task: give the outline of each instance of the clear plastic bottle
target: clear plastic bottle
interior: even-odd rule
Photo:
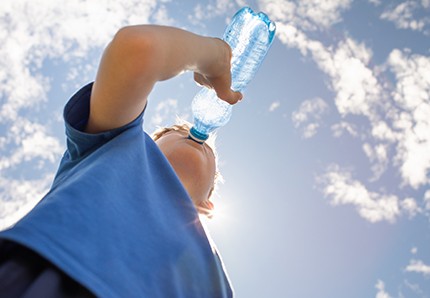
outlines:
[[[235,91],[243,91],[255,74],[263,60],[273,40],[276,28],[274,23],[263,12],[255,13],[250,7],[244,7],[234,15],[231,22],[226,29],[223,38],[230,46],[232,50],[232,66],[231,70],[232,76],[232,89]],[[190,138],[202,144],[208,137],[210,132],[226,124],[230,119],[232,110],[232,106],[226,102],[218,98],[216,94],[213,90],[203,87],[196,95],[192,102],[192,110],[194,121],[194,125],[190,131]]]

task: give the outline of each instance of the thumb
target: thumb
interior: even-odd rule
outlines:
[[[227,102],[232,105],[237,103],[243,99],[243,95],[242,93],[238,91],[234,91],[230,89],[227,91],[222,92],[218,92],[216,89],[217,96],[221,99]]]
[[[233,98],[234,102],[230,104],[235,104],[239,102],[243,99],[243,94],[241,92],[237,91],[232,91],[233,95]]]

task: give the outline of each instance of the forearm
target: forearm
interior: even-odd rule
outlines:
[[[214,38],[202,36],[177,28],[172,27],[149,25],[142,25],[123,28],[117,35],[125,34],[126,38],[134,39],[142,45],[134,45],[135,49],[139,49],[135,54],[135,60],[144,62],[140,69],[144,72],[148,72],[154,76],[152,80],[159,81],[166,80],[188,70],[200,73],[206,75],[216,71],[215,67],[220,64],[229,64],[228,55],[220,51],[220,45],[218,40]],[[216,65],[213,61],[217,61]],[[135,42],[129,41],[133,44]]]

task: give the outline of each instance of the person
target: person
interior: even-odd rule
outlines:
[[[215,90],[219,97],[233,105],[242,99],[242,93],[231,91],[231,77],[230,70],[231,50],[225,42],[219,39],[199,35],[173,27],[150,25],[139,25],[121,28],[104,51],[94,83],[88,84],[71,97],[64,109],[67,141],[67,149],[62,159],[50,190],[34,209],[10,229],[0,232],[0,294],[5,297],[231,297],[233,292],[217,250],[211,245],[199,219],[198,212],[208,215],[213,206],[210,199],[216,174],[215,154],[208,145],[195,142],[187,137],[187,128],[178,126],[157,133],[154,141],[141,129],[148,96],[157,82],[169,79],[185,71],[194,71],[195,82]]]

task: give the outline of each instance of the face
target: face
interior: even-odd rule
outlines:
[[[213,208],[213,204],[209,200],[209,196],[213,187],[214,183],[216,169],[214,152],[207,144],[199,144],[192,140],[188,139],[188,133],[184,131],[171,131],[166,133],[155,142],[171,164],[180,180],[190,196],[199,212],[208,215]]]

